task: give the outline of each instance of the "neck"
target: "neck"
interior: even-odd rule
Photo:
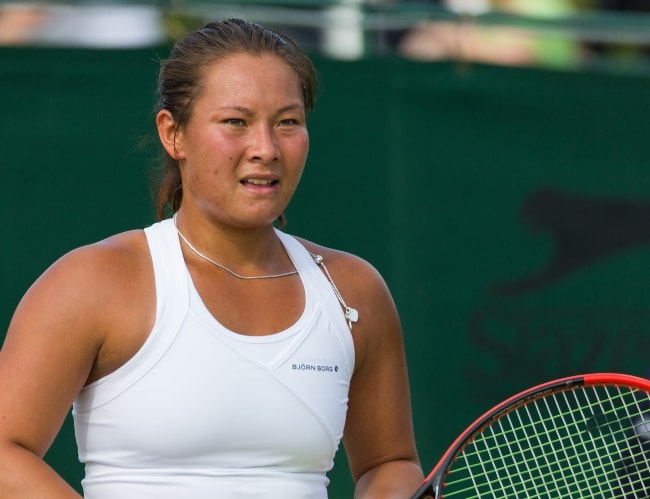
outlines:
[[[192,230],[192,226],[188,223],[183,223],[183,217],[178,217],[175,213],[174,222],[180,238],[185,246],[194,256],[219,268],[240,279],[267,279],[292,275],[297,273],[277,236],[272,226],[262,231],[229,231],[227,235],[212,226],[211,235],[205,230]]]

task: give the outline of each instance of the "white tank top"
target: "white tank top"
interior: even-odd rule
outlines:
[[[349,386],[354,364],[354,347],[351,334],[330,284],[304,247],[296,239],[277,231],[303,283],[306,307],[297,322],[282,332],[266,336],[244,336],[226,329],[210,314],[193,285],[183,257],[173,221],[166,220],[145,229],[154,266],[157,299],[156,320],[151,332],[143,347],[118,370],[84,388],[72,405],[80,461],[85,464],[84,493],[85,499],[205,499],[252,498],[287,499],[326,498],[329,471],[342,436],[346,416]]]

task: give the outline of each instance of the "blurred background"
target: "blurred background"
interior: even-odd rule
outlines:
[[[311,52],[339,59],[355,60],[371,56],[399,55],[410,59],[432,61],[459,59],[496,64],[572,68],[612,67],[616,69],[646,66],[648,61],[650,1],[646,0],[289,0],[283,1],[271,0],[220,2],[205,0],[136,0],[16,1],[0,0],[0,44],[11,46],[49,46],[121,48],[145,47],[177,39],[189,30],[210,19],[232,16],[240,16],[279,28],[291,35]]]
[[[288,232],[363,256],[383,273],[401,313],[407,350],[417,439],[424,468],[428,470],[460,431],[492,405],[519,389],[557,377],[592,371],[615,371],[650,376],[650,0],[429,0],[273,0],[217,2],[203,0],[23,2],[0,0],[0,136],[2,175],[0,186],[0,319],[5,329],[18,302],[30,283],[64,252],[123,230],[147,226],[155,220],[150,188],[159,153],[152,118],[158,67],[174,40],[210,19],[238,16],[279,29],[294,37],[314,59],[321,78],[320,95],[310,121],[311,153],[301,186],[288,211]],[[69,420],[46,458],[77,489],[82,474]],[[331,476],[330,498],[341,499],[353,496],[343,451]]]

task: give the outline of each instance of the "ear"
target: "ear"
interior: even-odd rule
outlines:
[[[183,149],[182,134],[171,113],[168,110],[164,109],[159,111],[156,117],[156,124],[160,140],[167,153],[174,159],[178,160],[185,159],[185,154]]]

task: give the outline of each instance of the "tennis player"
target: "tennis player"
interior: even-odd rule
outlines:
[[[409,498],[423,480],[414,441],[407,374],[400,322],[389,291],[378,272],[363,259],[297,238],[281,230],[284,212],[300,180],[309,150],[307,115],[313,109],[316,74],[312,63],[295,43],[278,32],[242,20],[232,19],[208,24],[177,43],[161,68],[156,123],[164,155],[158,206],[160,220],[145,229],[123,233],[69,252],[52,265],[28,290],[13,316],[0,357],[0,497],[15,499],[73,499],[81,496],[42,460],[72,406],[80,460],[86,465],[82,491],[86,499],[216,499],[242,498],[326,499],[329,472],[341,441],[345,446],[357,498]]]

